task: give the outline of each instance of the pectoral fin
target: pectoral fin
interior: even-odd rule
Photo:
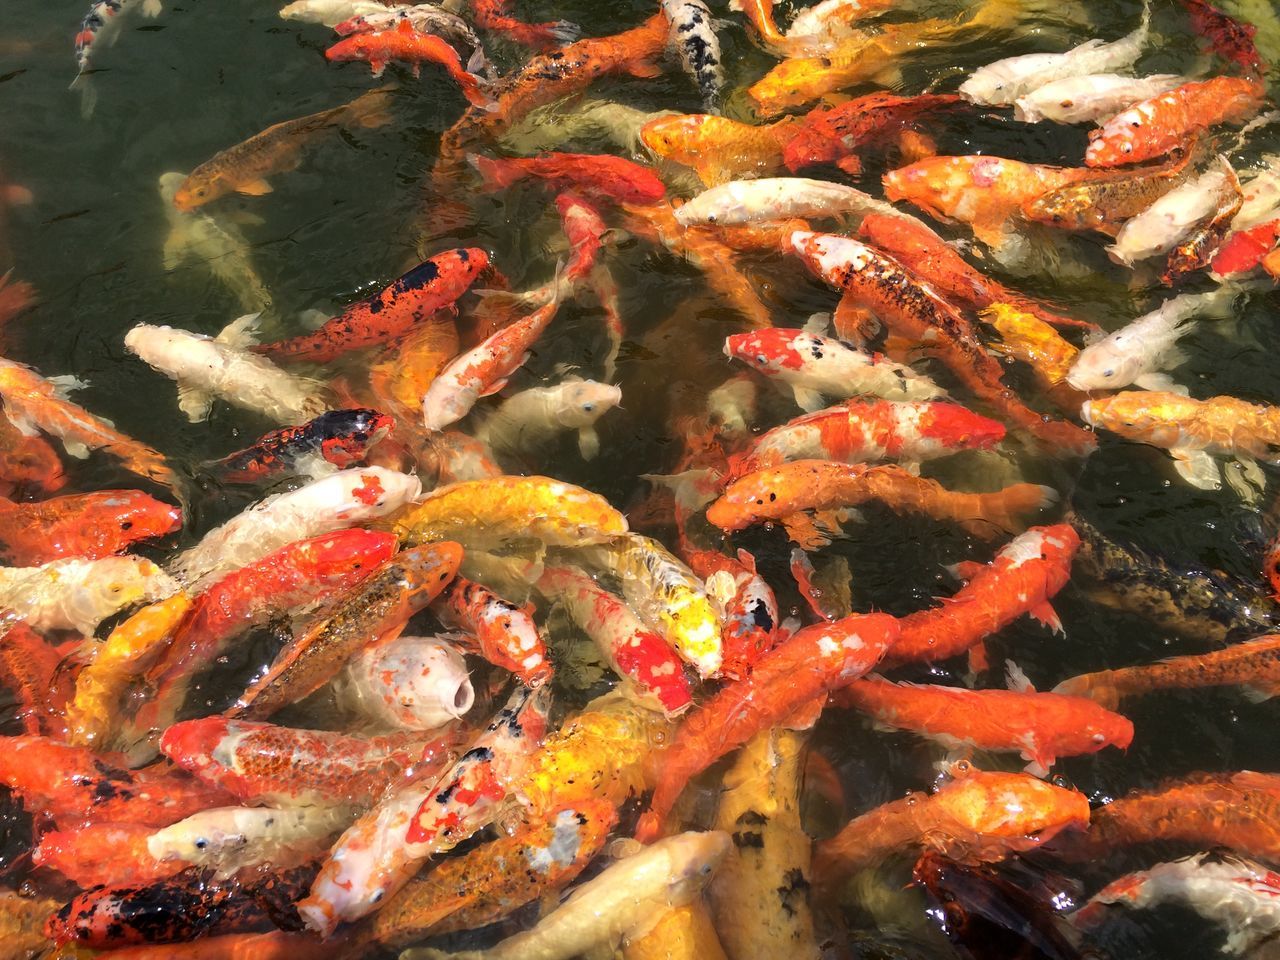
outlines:
[[[261,312],[244,315],[231,322],[215,337],[215,341],[234,348],[246,348],[257,343],[257,333]]]
[[[163,269],[168,273],[181,264],[190,248],[180,230],[174,230],[169,235],[164,244],[162,261]]]
[[[1175,382],[1170,375],[1156,372],[1145,374],[1134,380],[1134,385],[1146,390],[1170,392],[1186,396],[1190,394],[1188,388]]]
[[[273,192],[273,187],[264,179],[260,178],[238,184],[236,188],[238,193],[254,196],[264,195]]]
[[[1057,634],[1065,634],[1064,627],[1056,612],[1047,601],[1045,601],[1029,609],[1028,613],[1031,617]]]
[[[600,442],[596,429],[587,427],[579,430],[578,435],[578,445],[581,456],[585,460],[592,460],[599,454]]]
[[[827,406],[823,395],[813,390],[797,386],[792,386],[795,402],[807,413],[815,412]]]
[[[73,375],[67,374],[48,377],[48,382],[52,384],[55,397],[64,401],[68,401],[72,392],[84,389],[89,386],[88,382],[77,378]]]
[[[192,423],[201,422],[207,418],[212,404],[212,396],[207,392],[179,384],[178,391],[178,407],[188,418]]]
[[[91,449],[84,443],[80,441],[70,440],[63,438],[62,441],[63,448],[68,455],[76,459],[87,459]]]
[[[1208,490],[1218,490],[1222,487],[1221,477],[1217,464],[1211,456],[1201,450],[1185,448],[1172,448],[1168,451],[1175,461],[1175,469],[1185,481],[1199,489]]]

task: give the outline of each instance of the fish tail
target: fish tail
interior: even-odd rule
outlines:
[[[385,126],[393,122],[394,116],[391,106],[393,102],[391,94],[395,87],[388,86],[365,93],[350,103],[339,118],[339,122],[369,129]]]
[[[483,157],[477,154],[467,153],[466,158],[467,163],[473,167],[480,176],[486,190],[494,192],[508,188],[513,184],[523,178],[523,173],[518,166],[495,159]]]
[[[1059,500],[1059,494],[1051,487],[1027,483],[1018,483],[997,492],[979,495],[982,502],[982,517],[1010,532],[1025,530],[1025,520],[1036,513],[1051,506]]]
[[[1110,679],[1110,670],[1094,674],[1084,674],[1064,680],[1052,689],[1052,693],[1060,695],[1083,697],[1093,700],[1105,709],[1114,711],[1118,708],[1121,698],[1120,688]]]

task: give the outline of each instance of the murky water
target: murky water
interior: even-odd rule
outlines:
[[[273,0],[171,1],[157,20],[130,18],[115,47],[98,56],[96,113],[86,121],[67,84],[75,73],[70,41],[84,13],[84,0],[7,0],[0,12],[0,171],[35,195],[32,205],[13,208],[7,230],[16,276],[35,285],[40,302],[0,333],[4,356],[31,364],[47,375],[73,373],[90,383],[77,400],[167,455],[198,487],[182,546],[257,498],[253,490],[222,489],[204,477],[199,464],[245,445],[272,425],[218,403],[207,423],[192,425],[178,412],[173,384],[123,352],[123,333],[141,321],[214,334],[239,312],[233,298],[194,261],[165,272],[161,249],[169,228],[156,183],[165,171],[184,171],[272,123],[348,101],[373,85],[366,65],[324,62],[329,30],[279,20]],[[429,68],[420,80],[394,68],[396,122],[391,127],[332,137],[262,197],[233,197],[217,207],[251,240],[253,262],[275,299],[269,325],[281,334],[298,331],[302,310],[331,312],[383,286],[423,254],[463,244],[484,247],[517,288],[545,281],[563,252],[550,195],[536,190],[478,197],[464,181],[448,199],[473,205],[475,223],[437,229],[421,188],[441,135],[464,105],[448,81]],[[734,372],[721,352],[724,335],[743,329],[740,316],[710,292],[696,270],[638,239],[624,237],[611,255],[628,331],[618,369],[624,404],[601,421],[602,455],[588,463],[579,458],[571,437],[512,466],[589,486],[623,509],[639,505],[648,489],[638,474],[670,470],[680,453],[674,417],[700,408],[708,391]],[[1275,527],[1263,514],[1275,491],[1248,505],[1231,491],[1207,495],[1178,482],[1163,451],[1107,438],[1082,468],[1027,455],[1013,444],[1003,457],[960,456],[931,471],[941,479],[1020,477],[1059,488],[1064,501],[1105,531],[1177,562],[1257,582],[1261,544]],[[1055,771],[1096,801],[1198,770],[1280,770],[1276,703],[1248,704],[1234,690],[1160,694],[1125,704],[1138,732],[1130,750],[1061,761]],[[1024,618],[990,644],[993,664],[1012,657],[1042,690],[1076,673],[1207,650],[1205,643],[1165,634],[1138,617],[1100,607],[1070,585],[1055,601],[1067,635],[1054,638]],[[885,512],[832,548],[850,560],[854,606],[904,614],[953,589],[942,566],[986,553],[983,544],[956,531]],[[1177,373],[1196,396],[1228,395],[1280,404],[1274,359],[1280,347],[1280,299],[1266,293],[1232,320],[1207,322],[1182,342],[1192,357]],[[846,817],[932,783],[938,749],[907,734],[877,733],[847,712],[828,711],[813,741],[841,775]],[[924,54],[906,70],[902,90],[952,89],[963,71],[1003,55],[1064,47],[1090,36],[1116,37],[1133,28],[1138,3],[1046,3],[1034,29],[1000,45],[978,43]],[[1128,275],[1108,265],[1098,240],[1057,235],[1058,268],[1009,280],[1013,285],[1057,301],[1065,313],[1115,329],[1156,304],[1161,291],[1130,287]],[[843,918],[857,957],[946,957],[954,954],[925,919],[920,894],[902,889],[911,863],[906,857],[882,870],[869,896]],[[987,153],[1072,165],[1081,154],[1081,132],[992,118],[938,121],[940,153]],[[1212,955],[1221,935],[1189,914],[1165,910],[1130,915],[1109,926],[1102,948],[1128,960],[1195,960]],[[598,307],[588,298],[566,305],[517,386],[551,382],[567,368],[597,378],[605,345]],[[745,255],[741,261],[781,325],[795,325],[836,300],[795,261]],[[526,20],[567,18],[600,35],[633,25],[653,11],[651,1],[519,3]],[[1173,4],[1159,0],[1154,23],[1163,36],[1138,63],[1139,73],[1187,72],[1207,64]],[[607,79],[590,94],[649,109],[699,110],[687,78],[673,70],[657,81]],[[771,65],[736,18],[722,30],[733,89],[756,79]],[[755,552],[768,579],[783,589],[789,548],[780,532],[751,531],[737,541]],[[1157,859],[1145,848],[1072,871],[1089,889]],[[70,490],[137,483],[103,457],[75,467]],[[1260,131],[1235,158],[1242,170],[1262,152],[1280,150],[1280,132]],[[791,416],[789,401],[768,397],[759,416],[764,428]],[[816,830],[836,827],[834,810],[816,801],[811,812]],[[210,706],[237,684],[229,672],[209,684]],[[919,4],[902,18],[959,9],[955,4]],[[731,97],[727,113],[750,120],[741,96]],[[940,668],[903,676],[959,681]],[[264,646],[250,645],[243,668],[260,663]],[[871,164],[860,185],[875,189],[881,168]],[[500,66],[517,64],[516,50],[498,46]],[[579,139],[570,148],[611,150],[605,142]]]

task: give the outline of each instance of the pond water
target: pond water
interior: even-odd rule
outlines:
[[[0,331],[3,355],[50,375],[72,374],[88,383],[74,400],[164,454],[189,485],[183,531],[140,552],[161,561],[275,488],[222,487],[203,464],[249,444],[275,424],[220,402],[204,422],[192,423],[178,410],[173,383],[124,350],[123,335],[138,323],[165,324],[212,336],[241,312],[234,297],[195,259],[167,271],[162,254],[170,223],[157,183],[166,171],[185,172],[271,124],[343,103],[388,80],[394,83],[392,124],[332,135],[261,196],[231,195],[207,209],[242,232],[273,304],[263,322],[268,338],[305,332],[307,310],[330,315],[382,288],[424,256],[461,246],[482,247],[516,290],[544,283],[566,255],[551,191],[524,187],[482,195],[468,171],[440,193],[424,188],[442,136],[466,106],[443,72],[428,64],[419,79],[394,64],[379,82],[363,63],[327,64],[331,30],[281,19],[271,0],[169,0],[155,20],[130,11],[115,45],[96,54],[94,113],[82,117],[70,42],[85,11],[77,3],[8,0],[0,17],[0,171],[33,197],[6,210],[0,268],[33,286],[39,299]],[[746,329],[743,317],[708,285],[699,270],[627,227],[614,212],[615,241],[606,251],[627,328],[615,374],[623,402],[599,421],[600,454],[584,461],[571,432],[505,463],[509,471],[543,474],[584,486],[640,519],[652,487],[640,476],[675,470],[686,437],[681,419],[706,409],[707,393],[741,370],[721,352],[725,336]],[[1182,568],[1212,570],[1262,591],[1261,551],[1276,530],[1275,477],[1251,501],[1233,489],[1199,491],[1178,479],[1165,452],[1105,434],[1086,460],[1055,458],[1012,439],[996,453],[968,453],[926,466],[925,474],[966,489],[991,489],[1020,479],[1053,486],[1061,503],[1108,535]],[[1280,770],[1276,702],[1250,703],[1231,687],[1160,693],[1123,704],[1137,731],[1131,748],[1059,760],[1054,778],[1099,803],[1197,771]],[[820,557],[847,559],[853,608],[906,615],[955,590],[946,565],[990,557],[993,545],[956,528],[871,507]],[[1053,602],[1066,633],[1055,637],[1024,616],[988,644],[992,665],[1013,658],[1039,690],[1075,674],[1211,650],[1212,644],[1096,601],[1076,579]],[[814,834],[830,834],[842,823],[829,784],[837,783],[846,818],[935,783],[943,748],[905,732],[880,732],[851,711],[827,710],[811,736],[810,749],[835,771],[826,789],[806,788],[805,815]],[[952,91],[967,72],[1001,56],[1064,48],[1092,37],[1115,39],[1134,28],[1142,7],[1135,2],[1026,0],[1019,24],[970,41],[921,51],[906,62],[895,92]],[[983,269],[1068,315],[1113,330],[1157,306],[1170,292],[1107,261],[1102,237],[1057,233],[1043,241],[1053,262],[1012,273],[973,252]],[[1262,290],[1226,320],[1205,322],[1181,342],[1189,357],[1175,375],[1198,398],[1225,395],[1280,405],[1274,362],[1280,343],[1276,294]],[[860,880],[819,936],[859,957],[957,957],[909,881],[913,857],[904,854]],[[997,111],[942,116],[925,124],[940,154],[990,154],[1039,163],[1079,165],[1084,128],[1020,124]],[[1215,954],[1223,934],[1188,911],[1166,908],[1115,916],[1090,944],[1103,955],[1132,960],[1195,960]],[[568,374],[605,379],[602,309],[591,295],[569,299],[510,389],[556,383]],[[777,326],[798,326],[839,299],[796,258],[756,251],[738,257]],[[1135,67],[1139,75],[1220,70],[1191,31],[1177,2],[1154,0],[1152,42]],[[1075,904],[1117,876],[1191,850],[1138,846],[1080,866],[1037,854],[1027,860]],[[744,90],[776,62],[753,39],[743,17],[713,2],[727,70],[725,115],[756,123]],[[597,36],[633,27],[655,11],[652,1],[539,0],[514,5],[524,20],[568,19]],[[588,94],[644,110],[701,111],[696,88],[674,63],[657,79],[604,78]],[[224,708],[281,641],[265,631],[240,645],[201,681],[190,715]],[[809,618],[787,568],[791,547],[781,529],[758,527],[735,536],[732,545],[751,550],[786,614]],[[594,130],[562,137],[580,104],[571,101],[547,112],[530,142],[584,152],[622,151]],[[70,492],[139,485],[108,456],[67,462]],[[7,882],[46,889],[19,855],[30,843],[30,821],[15,811],[9,818]],[[1230,156],[1243,174],[1280,148],[1280,127],[1262,127]],[[791,400],[760,381],[757,433],[797,415]],[[894,678],[963,685],[967,667],[961,660],[897,671]],[[890,22],[959,14],[964,4],[921,0],[890,12]],[[1229,11],[1258,16],[1264,54],[1280,32],[1269,4],[1222,4]],[[683,196],[698,184],[687,169],[663,162],[656,169]],[[498,40],[490,51],[501,72],[520,66],[521,48]],[[872,157],[857,185],[879,196],[886,160]],[[358,376],[368,355],[345,358],[317,374]],[[675,546],[669,516],[632,525]],[[563,687],[556,717],[586,701],[588,690]],[[976,756],[985,769],[1019,769],[1014,754]],[[704,828],[718,782],[714,774],[701,784]],[[937,361],[924,358],[919,367],[949,382]],[[930,222],[946,238],[968,236],[962,229]],[[1030,391],[1026,371],[1013,371],[1009,383]],[[1197,276],[1183,291],[1212,289],[1209,279]],[[472,942],[489,943],[511,928],[492,929]],[[475,298],[461,300],[464,330]],[[1002,686],[997,668],[979,686]]]

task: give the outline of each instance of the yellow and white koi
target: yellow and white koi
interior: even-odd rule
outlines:
[[[0,621],[23,620],[35,631],[70,629],[90,637],[101,621],[136,603],[160,599],[177,592],[178,584],[150,560],[134,556],[113,556],[90,561],[75,559],[56,560],[37,567],[0,567]]]

